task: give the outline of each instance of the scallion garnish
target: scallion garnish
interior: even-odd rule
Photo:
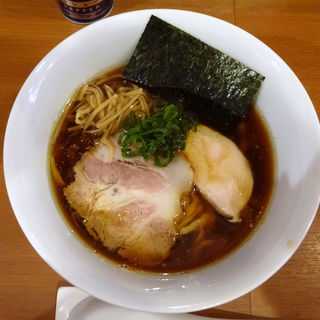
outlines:
[[[176,152],[185,149],[188,130],[192,130],[196,131],[197,121],[187,113],[183,112],[180,108],[175,105],[171,104],[166,106],[149,116],[138,114],[133,112],[124,119],[122,126],[124,130],[119,136],[118,143],[122,148],[122,156],[125,158],[130,158],[138,156],[142,156],[146,162],[154,156],[154,165],[161,167],[165,167],[172,161]]]

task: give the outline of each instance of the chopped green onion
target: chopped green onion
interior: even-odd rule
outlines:
[[[138,114],[133,112],[125,118],[122,124],[123,131],[119,136],[118,143],[122,148],[121,152],[124,158],[130,158],[138,156],[142,156],[146,162],[154,156],[154,165],[161,167],[165,167],[172,161],[177,151],[184,150],[188,131],[192,129],[196,132],[197,121],[192,117],[173,104],[169,104],[150,116]]]

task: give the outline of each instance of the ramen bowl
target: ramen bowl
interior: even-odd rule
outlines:
[[[173,313],[196,311],[225,303],[247,293],[263,283],[284,265],[301,243],[311,224],[318,206],[320,170],[320,129],[315,110],[304,88],[292,71],[271,49],[248,33],[224,21],[198,13],[175,10],[144,10],[117,15],[95,23],[70,36],[50,52],[37,66],[30,75],[19,92],[10,115],[5,136],[4,153],[4,165],[6,184],[12,207],[23,232],[40,256],[58,273],[73,285],[102,300],[125,307],[147,311]],[[275,184],[272,199],[264,219],[251,237],[240,247],[221,261],[191,272],[176,274],[153,274],[129,270],[106,260],[83,244],[65,221],[55,202],[49,179],[48,166],[48,148],[53,129],[63,107],[76,88],[99,73],[126,63],[133,51],[151,13],[169,22],[253,68],[266,77],[255,103],[270,130],[275,152]]]

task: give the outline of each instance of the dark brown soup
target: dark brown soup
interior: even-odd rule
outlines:
[[[52,180],[52,185],[58,204],[67,220],[82,240],[99,253],[121,265],[135,269],[161,273],[180,272],[201,267],[222,258],[244,242],[253,231],[265,212],[271,197],[274,180],[274,161],[272,145],[268,131],[262,119],[254,106],[246,117],[229,138],[234,141],[249,161],[254,176],[254,185],[251,198],[241,213],[241,223],[231,223],[224,217],[218,214],[206,200],[199,193],[195,188],[192,197],[199,197],[199,206],[216,217],[212,227],[202,229],[198,232],[194,231],[177,239],[175,246],[171,249],[169,257],[162,264],[149,268],[144,268],[130,264],[115,252],[111,252],[90,236],[83,224],[83,220],[77,212],[66,201],[63,191],[63,187]],[[73,116],[67,116],[64,121],[56,140],[50,151],[50,157],[54,158],[56,167],[65,183],[69,185],[74,179],[73,167],[87,149],[93,146],[99,137],[92,134],[80,134],[70,133],[67,128],[74,125],[74,120]],[[110,79],[108,84],[112,87],[117,87],[123,80],[118,77]]]

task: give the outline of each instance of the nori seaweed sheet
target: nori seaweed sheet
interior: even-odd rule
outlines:
[[[123,73],[123,77],[147,88],[153,88],[154,92],[165,92],[165,98],[171,102],[175,101],[174,97],[189,103],[187,108],[193,110],[199,115],[205,113],[207,118],[216,118],[216,122],[223,121],[232,126],[239,119],[243,119],[247,113],[254,97],[264,79],[260,74],[234,59],[185,32],[152,15]]]
[[[177,89],[167,88],[162,87],[150,88],[143,86],[149,92],[160,97],[164,100],[161,104],[163,105],[170,104],[180,105],[182,108],[195,118],[201,123],[214,128],[220,132],[225,134],[230,135],[239,123],[243,118],[229,112],[225,109],[221,108],[221,106],[217,105],[212,101],[186,91]]]

